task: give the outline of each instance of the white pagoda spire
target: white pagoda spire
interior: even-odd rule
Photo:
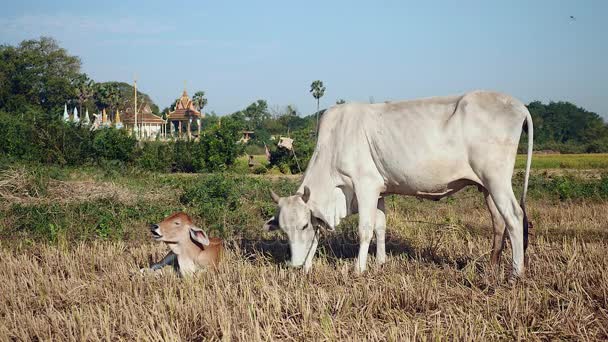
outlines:
[[[90,121],[88,109],[87,107],[84,117],[83,122],[85,125],[89,125],[90,123]]]
[[[73,113],[72,120],[70,121],[74,122],[77,122],[78,120],[78,111],[76,107],[75,106]]]
[[[69,118],[69,114],[67,108],[67,104],[64,105],[64,110],[63,117],[64,121],[68,122],[70,120]]]

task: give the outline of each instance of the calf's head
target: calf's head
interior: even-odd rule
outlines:
[[[175,244],[182,244],[194,241],[204,246],[208,246],[210,243],[208,236],[203,230],[195,226],[189,216],[182,212],[176,212],[159,223],[150,225],[150,230],[152,235],[155,240],[164,242],[170,245]]]
[[[326,223],[314,215],[309,203],[310,195],[310,189],[305,186],[304,193],[296,193],[296,195],[285,197],[280,197],[271,190],[270,191],[272,198],[278,206],[274,216],[264,223],[263,229],[267,231],[272,231],[280,228],[288,236],[291,255],[291,259],[290,266],[297,267],[303,266],[306,271],[311,270],[312,262],[318,243],[318,238],[317,229],[320,227],[328,227]]]

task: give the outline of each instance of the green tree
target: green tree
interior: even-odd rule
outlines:
[[[316,122],[316,126],[315,135],[318,135],[319,125],[319,112],[320,98],[323,97],[324,93],[326,89],[322,81],[318,80],[314,80],[316,81],[313,81],[310,87],[310,92],[317,101]]]
[[[22,110],[26,106],[36,106],[42,108],[47,115],[51,113],[57,115],[61,112],[65,103],[76,97],[74,89],[74,82],[80,74],[81,63],[79,58],[68,54],[66,50],[60,47],[54,39],[47,37],[41,37],[40,39],[26,40],[20,43],[18,47],[0,46],[0,102],[0,106],[10,111]]]
[[[114,112],[118,110],[119,106],[121,103],[121,96],[120,91],[117,85],[113,84],[109,84],[107,88],[108,88],[108,98],[109,106]],[[112,120],[114,120],[114,118],[110,113],[110,116],[112,116]]]
[[[100,110],[107,108],[110,104],[110,90],[108,85],[103,83],[96,83],[94,86],[93,99],[97,108]]]
[[[199,153],[195,165],[195,169],[208,172],[221,171],[232,165],[238,156],[242,154],[243,150],[243,146],[237,142],[241,135],[241,128],[238,122],[230,117],[224,117],[221,121],[221,125],[208,126],[203,133],[198,144],[198,149]]]
[[[193,96],[192,100],[194,105],[199,111],[199,112],[203,113],[203,108],[207,105],[208,101],[206,97],[205,96],[205,92],[203,91],[197,91]],[[193,119],[191,118],[188,123],[188,127],[189,133],[191,129],[192,129],[190,123]],[[195,124],[197,125],[196,129],[199,129],[198,124],[198,123]]]
[[[205,96],[205,92],[203,91],[197,91],[193,96],[192,100],[197,109],[202,113],[203,108],[207,105],[208,101],[206,97]]]
[[[268,119],[271,117],[268,108],[268,103],[264,100],[261,99],[251,104],[244,110],[242,112],[247,124],[247,129],[254,130],[261,128],[263,121]]]
[[[76,78],[75,82],[75,92],[77,97],[77,101],[79,105],[79,111],[81,118],[84,114],[83,109],[83,104],[94,95],[94,84],[93,80],[89,79],[86,74],[81,74]]]
[[[336,102],[337,105],[344,104],[347,102],[343,99],[338,99]]]
[[[535,147],[538,149],[544,149],[557,150],[561,152],[595,152],[608,151],[608,147],[605,142],[608,142],[608,126],[598,114],[588,111],[573,104],[568,102],[552,102],[548,104],[544,104],[538,101],[529,104],[528,109],[533,117],[535,132]]]

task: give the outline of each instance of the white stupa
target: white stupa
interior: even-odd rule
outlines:
[[[90,121],[88,109],[87,108],[84,116],[83,121],[83,122],[85,125],[89,125],[90,123]]]
[[[68,122],[70,120],[69,115],[67,108],[67,104],[64,105],[64,110],[63,117],[64,121]]]
[[[72,120],[70,121],[74,122],[78,122],[79,118],[78,117],[78,111],[76,107],[75,106],[73,113]]]

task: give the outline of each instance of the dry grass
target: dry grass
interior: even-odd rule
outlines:
[[[533,202],[528,206],[536,227],[528,277],[514,287],[505,286],[504,278],[510,269],[506,265],[495,271],[488,264],[490,246],[489,217],[480,197],[464,193],[456,202],[389,201],[389,261],[381,267],[374,266],[362,277],[351,272],[356,247],[351,240],[353,225],[347,223],[341,234],[326,235],[311,275],[284,268],[280,262],[287,257],[287,246],[277,242],[282,237],[267,235],[252,243],[232,239],[230,251],[218,274],[207,272],[188,279],[177,278],[169,268],[155,275],[136,275],[137,268],[147,265],[150,257],[160,259],[167,248],[158,244],[131,245],[120,242],[96,242],[61,248],[40,244],[21,249],[3,244],[0,249],[2,289],[0,293],[0,340],[222,340],[402,340],[413,339],[454,340],[602,340],[608,339],[608,249],[607,202],[557,203]],[[411,222],[416,221],[443,222],[445,226]],[[508,248],[503,265],[510,261]]]
[[[148,189],[145,193],[141,194],[111,182],[97,182],[93,180],[73,180],[65,181],[42,177],[38,179],[23,167],[15,167],[0,171],[0,208],[13,204],[24,204],[29,205],[55,203],[65,204],[92,201],[100,199],[111,199],[120,203],[132,203],[137,200],[152,201],[165,201],[172,200],[175,195],[171,193],[169,199],[167,191],[156,188]]]

